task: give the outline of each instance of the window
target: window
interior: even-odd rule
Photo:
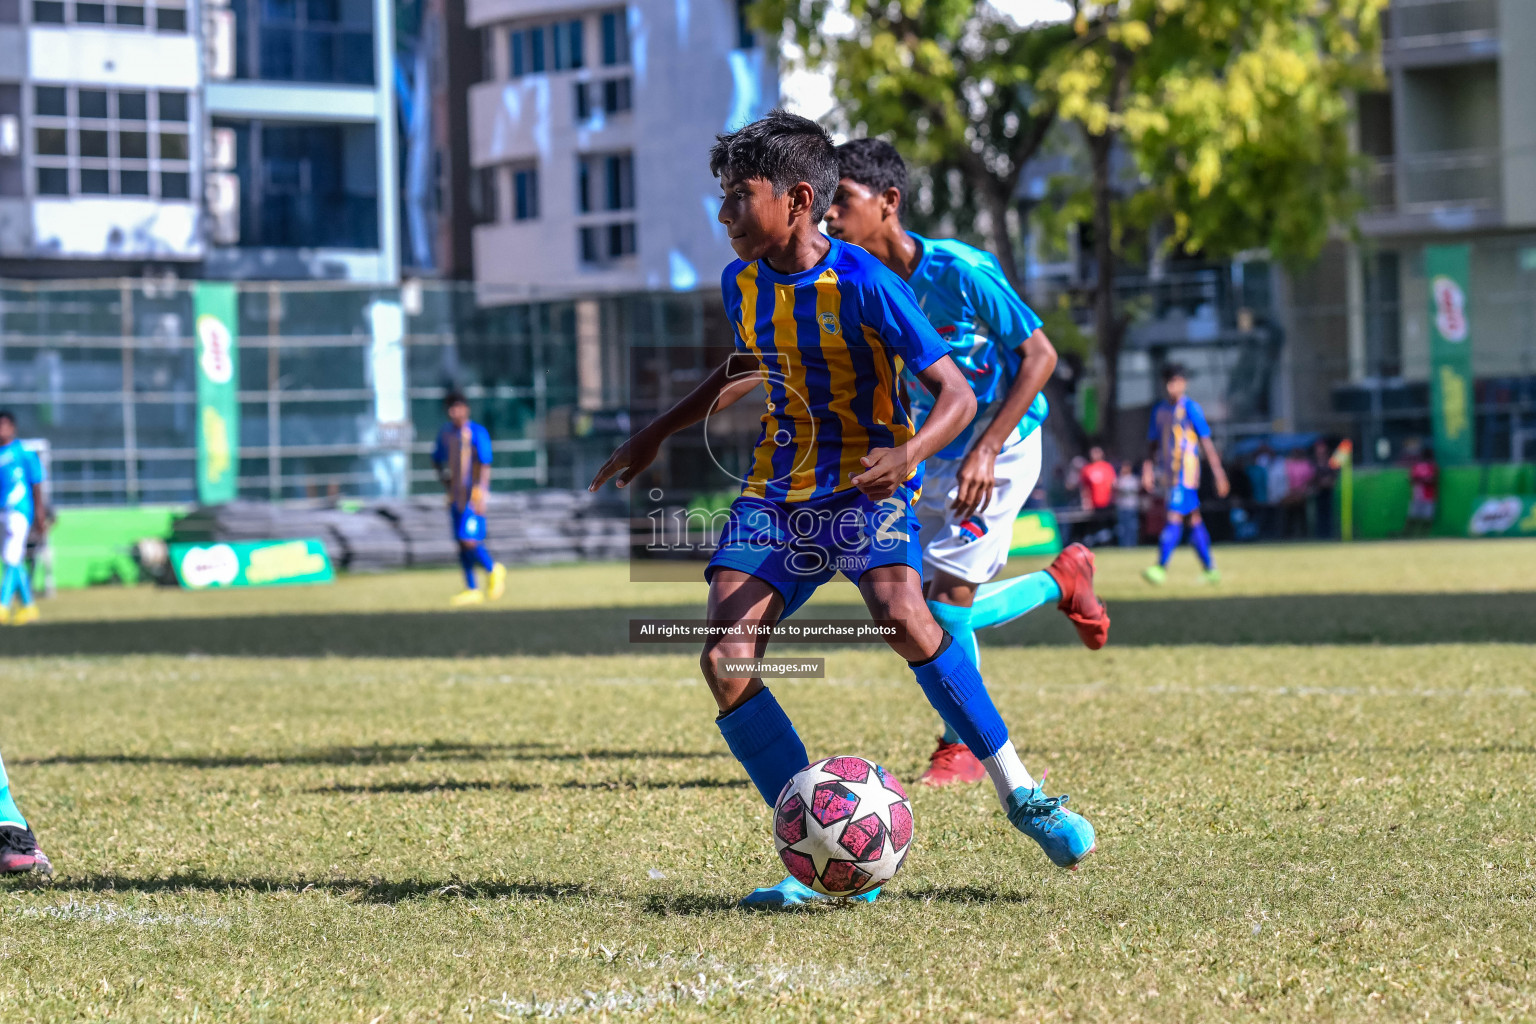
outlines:
[[[144,7],[137,5],[115,5],[114,10],[114,20],[117,25],[128,27],[142,27],[146,24]]]
[[[578,157],[577,178],[577,201],[579,213],[634,209],[635,197],[632,154],[626,153],[616,154],[590,155]]]
[[[583,22],[578,19],[555,23],[551,28],[553,52],[553,68],[557,71],[583,68]]]
[[[71,4],[61,0],[32,0],[33,22],[41,24],[69,24],[96,26],[110,26],[134,30],[144,30],[152,16],[154,24],[159,31],[183,33],[187,31],[187,12],[183,0],[163,0],[165,6],[147,7],[141,3],[124,3],[110,4],[102,0],[80,0]],[[19,6],[18,0],[0,0],[0,23],[6,22],[5,11]]]
[[[375,83],[373,6],[361,0],[228,0],[235,17],[235,78],[363,85]]]
[[[526,34],[521,31],[514,31],[509,33],[509,76],[514,79],[522,77],[526,72]]]
[[[156,12],[156,29],[161,32],[176,33],[185,33],[187,29],[187,15],[185,9],[165,7],[157,7]]]
[[[578,123],[584,122],[590,118],[592,110],[589,95],[589,87],[593,84],[586,82],[578,82],[574,84],[575,96],[575,118]]]
[[[43,24],[65,24],[65,4],[59,0],[34,0],[32,7],[32,19],[34,23]],[[43,191],[40,186],[39,191]]]
[[[584,226],[578,229],[578,248],[580,260],[586,264],[599,266],[636,253],[636,230],[633,222],[619,222],[597,226]]]
[[[527,74],[580,69],[585,67],[585,23],[578,18],[543,24],[527,25],[508,33],[509,77],[517,80]]]
[[[98,3],[76,3],[75,8],[75,24],[106,24],[106,8],[104,4]]]
[[[513,168],[512,176],[513,182],[513,219],[517,221],[535,220],[539,215],[538,174],[536,167]]]
[[[498,207],[499,184],[498,179],[498,167],[482,167],[474,170],[470,177],[469,203],[474,224],[479,225],[494,223],[499,220]]]
[[[36,187],[39,195],[94,195],[157,196],[168,199],[190,199],[191,139],[188,132],[189,100],[187,92],[158,93],[157,116],[151,119],[145,91],[37,87],[34,92],[33,147],[37,166]]]
[[[236,137],[236,172],[240,187],[240,244],[244,246],[363,249],[378,249],[378,172],[375,127],[370,124],[285,124],[249,120],[215,122],[215,127],[233,127]]]
[[[630,61],[630,47],[626,9],[621,8],[616,10],[606,11],[601,16],[602,62],[604,66],[628,65]]]
[[[542,73],[546,70],[545,57],[545,29],[540,26],[527,30],[526,34],[529,53],[529,69],[531,73]]]
[[[603,89],[603,108],[606,114],[612,115],[632,110],[631,85],[631,80],[628,76],[623,78],[610,79],[602,83]]]
[[[755,33],[753,30],[748,12],[751,0],[737,0],[736,6],[737,22],[737,49],[753,49],[756,45]]]

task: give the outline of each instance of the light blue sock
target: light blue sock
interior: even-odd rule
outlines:
[[[775,807],[779,795],[788,781],[809,763],[805,748],[789,719],[767,687],[738,707],[715,721],[731,752],[743,766],[752,782],[770,808]]]
[[[979,648],[972,625],[973,608],[929,600],[927,604],[936,622],[954,638],[954,642],[969,654],[973,663],[979,668]],[[945,720],[942,742],[950,744],[962,742],[953,726]]]
[[[0,609],[9,609],[14,596],[20,571],[19,567],[8,565],[4,567],[3,575],[0,579]]]
[[[1210,535],[1203,521],[1191,527],[1190,534],[1191,544],[1205,569],[1210,570],[1213,566]]]
[[[17,582],[17,592],[23,606],[30,606],[33,602],[29,568],[25,565],[15,567]]]
[[[12,797],[8,777],[2,759],[0,759],[0,824],[13,824],[25,829],[29,827]]]
[[[1012,621],[1045,604],[1059,601],[1062,596],[1059,585],[1049,572],[1042,570],[1027,575],[981,585],[977,590],[970,623],[972,630],[999,625]]]
[[[470,590],[478,589],[475,574],[476,559],[472,549],[460,546],[459,559],[466,583],[466,588]]]
[[[1160,535],[1159,548],[1159,565],[1165,567],[1174,551],[1182,540],[1183,524],[1170,522],[1165,525]]]
[[[470,549],[476,562],[487,572],[492,571],[495,563],[484,544],[479,544],[474,546]]]

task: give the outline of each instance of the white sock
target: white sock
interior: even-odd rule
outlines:
[[[1008,808],[1008,798],[1016,788],[1022,787],[1029,791],[1033,791],[1037,784],[1021,761],[1010,739],[992,755],[981,760],[997,791],[999,800],[1006,812]]]

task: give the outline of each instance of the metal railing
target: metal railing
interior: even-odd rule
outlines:
[[[1499,26],[1498,0],[1395,0],[1385,14],[1384,48],[1390,52],[1489,41],[1497,38]]]
[[[1417,212],[1443,206],[1455,206],[1479,209],[1498,207],[1502,197],[1502,155],[1498,149],[1477,149],[1411,155],[1377,161],[1366,169],[1362,184],[1368,212],[1387,212],[1399,208],[1406,212]],[[1401,187],[1401,204],[1397,199]]]

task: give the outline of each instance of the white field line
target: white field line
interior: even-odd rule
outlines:
[[[72,900],[64,904],[45,906],[27,906],[19,909],[19,917],[49,918],[61,921],[124,924],[140,927],[161,926],[208,928],[229,928],[231,923],[225,918],[191,914],[161,913],[124,908],[105,903],[84,903]]]

